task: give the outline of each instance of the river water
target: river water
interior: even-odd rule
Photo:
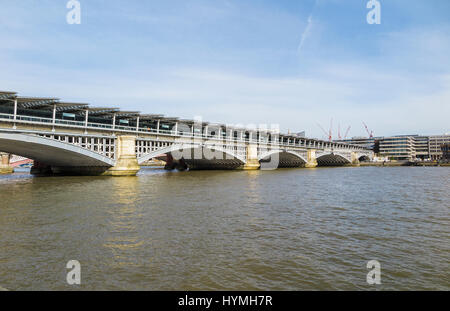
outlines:
[[[281,169],[274,171],[209,171],[167,172],[161,169],[144,168],[136,177],[33,177],[24,171],[0,178],[0,286],[12,290],[320,290],[450,290],[450,167],[343,167],[308,169]],[[81,263],[81,286],[68,285],[66,281],[66,263],[73,258]],[[381,285],[369,285],[366,280],[368,260],[378,260],[381,266]]]

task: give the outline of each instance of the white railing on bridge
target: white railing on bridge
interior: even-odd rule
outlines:
[[[273,145],[298,147],[303,148],[326,149],[331,149],[335,148],[339,149],[356,150],[362,150],[365,148],[357,146],[344,144],[338,144],[327,142],[313,140],[306,138],[296,138],[294,142],[292,141],[284,142],[279,139],[275,143],[267,138],[261,138],[258,140],[255,138],[251,140],[245,137],[233,137],[214,135],[202,133],[188,132],[149,128],[139,128],[127,126],[98,123],[88,122],[86,128],[86,123],[87,122],[61,119],[56,119],[32,116],[28,116],[0,113],[0,119],[5,119],[10,122],[14,122],[51,125],[56,126],[67,126],[81,128],[102,129],[114,131],[122,131],[136,133],[167,135],[180,137],[188,137],[235,142],[252,142]]]

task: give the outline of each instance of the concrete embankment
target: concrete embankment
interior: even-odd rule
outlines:
[[[361,161],[360,166],[384,166],[388,167],[397,166],[410,166],[414,164],[411,162],[362,162]]]
[[[417,162],[413,164],[416,166],[450,166],[450,163],[444,163],[428,162]]]
[[[166,162],[161,160],[153,159],[149,161],[147,161],[141,164],[141,166],[145,166],[158,167],[164,167],[166,164]]]
[[[450,163],[427,162],[410,162],[406,161],[404,162],[362,162],[361,161],[360,166],[377,166],[381,167],[385,166],[385,167],[406,166],[430,166],[434,167],[441,166],[450,166]]]

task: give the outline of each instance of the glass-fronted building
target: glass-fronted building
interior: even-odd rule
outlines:
[[[424,136],[414,135],[401,135],[389,137],[376,137],[372,138],[362,137],[356,137],[349,139],[335,141],[340,142],[363,146],[372,149],[379,157],[385,157],[391,160],[405,161],[426,160],[440,161],[443,157],[443,150],[441,149],[443,145],[450,144],[450,134],[443,135]]]
[[[429,136],[414,136],[413,139],[414,139],[414,143],[415,155],[416,159],[426,160],[430,158],[429,153]]]
[[[442,146],[448,144],[450,144],[450,134],[446,134],[444,135],[438,135],[430,136],[429,139],[429,153],[431,160],[439,160],[443,158],[443,153]]]
[[[415,150],[415,142],[413,136],[394,136],[392,137],[385,137],[379,141],[379,152],[380,156],[385,157],[391,160],[402,161],[414,161],[416,157]]]
[[[450,163],[450,143],[446,143],[441,146],[442,154],[442,161],[445,162]]]

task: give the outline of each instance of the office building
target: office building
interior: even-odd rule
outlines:
[[[447,134],[443,135],[437,135],[429,136],[429,156],[431,160],[440,160],[443,156],[443,154],[442,145],[449,144],[450,144],[450,134]]]
[[[430,158],[429,153],[429,137],[427,136],[413,136],[414,141],[415,155],[416,159],[426,160]]]
[[[413,136],[405,135],[406,136],[401,136],[385,137],[379,141],[379,156],[386,157],[391,160],[400,161],[414,161],[416,157],[415,150],[415,141]]]

